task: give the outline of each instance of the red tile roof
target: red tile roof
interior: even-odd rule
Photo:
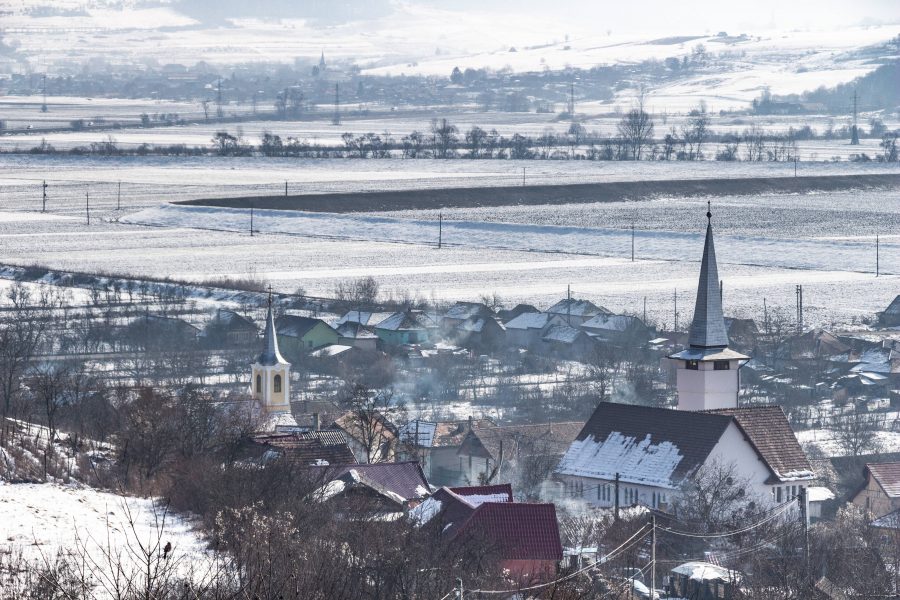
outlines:
[[[871,475],[875,479],[885,492],[890,498],[900,497],[900,462],[892,462],[890,463],[867,463],[866,468]]]
[[[810,479],[815,477],[811,466],[797,439],[781,406],[760,406],[709,411],[716,414],[732,416],[747,436],[763,460],[774,473],[776,480],[783,481],[802,479]]]
[[[562,549],[554,504],[494,503],[484,503],[475,510],[458,531],[457,537],[470,532],[476,535],[483,536],[491,543],[496,544],[502,558],[506,560],[562,560]]]
[[[506,497],[505,502],[513,502],[513,498],[512,487],[510,483],[480,486],[454,487],[448,488],[453,492],[462,498],[466,498],[472,496],[478,496],[482,497],[489,496],[499,497],[501,495]],[[498,500],[491,500],[494,502],[500,501]]]

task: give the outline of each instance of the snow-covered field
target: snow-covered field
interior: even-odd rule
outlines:
[[[508,207],[447,211],[443,234],[444,248],[436,250],[437,224],[429,211],[374,215],[256,211],[254,226],[260,233],[250,237],[248,211],[166,205],[149,195],[142,200],[143,210],[104,211],[120,221],[96,220],[87,227],[81,207],[73,206],[66,219],[32,212],[6,212],[0,223],[0,242],[7,264],[39,264],[63,270],[171,277],[200,282],[225,275],[258,277],[289,293],[302,286],[310,295],[329,296],[339,281],[373,274],[386,295],[411,295],[438,300],[474,299],[495,291],[509,303],[528,302],[542,307],[558,300],[570,284],[576,295],[589,298],[613,310],[642,314],[646,297],[648,318],[672,325],[676,293],[680,324],[690,319],[704,224],[705,199],[655,199],[640,202],[566,206]],[[714,198],[718,249],[728,314],[761,318],[764,297],[770,310],[792,314],[795,284],[803,284],[807,324],[845,323],[871,317],[900,292],[900,240],[896,234],[896,191],[864,191],[795,196],[735,197]],[[875,233],[882,233],[880,251],[882,276],[875,279]],[[630,262],[631,219],[636,223],[636,262]]]
[[[78,485],[11,483],[0,481],[0,566],[17,565],[19,559],[41,567],[54,565],[59,555],[72,555],[80,565],[82,556],[86,578],[94,585],[95,598],[112,597],[111,593],[116,581],[120,587],[141,579],[148,564],[141,562],[149,556],[155,577],[176,576],[202,578],[213,568],[213,558],[207,551],[202,535],[187,521],[151,500],[121,496]],[[172,548],[163,561],[163,548],[169,542]],[[0,571],[0,590],[5,585]]]

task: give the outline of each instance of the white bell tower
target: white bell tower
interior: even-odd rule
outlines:
[[[271,288],[269,294],[263,349],[256,361],[251,368],[251,392],[253,398],[260,401],[267,414],[283,413],[290,414],[290,364],[280,355],[274,321]]]
[[[677,381],[678,409],[691,411],[728,408],[737,408],[740,383],[739,369],[745,364],[749,357],[730,349],[722,308],[722,303],[711,223],[711,208],[707,213],[708,222],[693,321],[689,333],[688,348],[667,357],[675,363]]]

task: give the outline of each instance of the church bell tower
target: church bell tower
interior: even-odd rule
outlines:
[[[251,387],[252,397],[260,402],[267,414],[284,413],[290,414],[290,364],[280,355],[274,322],[272,294],[270,289],[269,296],[263,347],[262,351],[251,368]]]
[[[751,358],[729,348],[729,341],[723,315],[721,291],[719,282],[711,221],[711,207],[706,214],[708,222],[693,320],[690,329],[687,349],[667,357],[675,363],[677,381],[678,409],[691,411],[730,408],[737,408],[740,383],[739,369]]]

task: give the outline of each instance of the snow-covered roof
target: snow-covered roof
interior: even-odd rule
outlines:
[[[311,356],[318,358],[333,357],[352,350],[352,346],[340,344],[332,344],[321,348],[311,353]]]
[[[584,329],[591,329],[607,331],[623,332],[632,327],[642,325],[641,321],[637,317],[626,315],[598,314],[581,325]]]
[[[553,319],[558,316],[545,313],[523,313],[509,321],[505,325],[507,330],[512,329],[524,330],[529,329],[543,329]]]
[[[457,302],[446,311],[443,318],[458,320],[462,320],[480,316],[492,316],[493,312],[489,307],[482,303],[464,302]]]
[[[687,562],[672,569],[673,573],[686,576],[695,581],[703,581],[720,580],[728,582],[731,581],[737,577],[737,572],[725,568],[711,563],[699,561]]]
[[[602,313],[608,313],[611,312],[602,307],[598,306],[587,300],[567,299],[563,299],[544,311],[551,314],[582,317],[590,317]]]
[[[552,325],[543,332],[542,341],[570,344],[575,342],[579,336],[584,334],[581,330],[564,324]]]
[[[437,424],[438,423],[420,420],[413,420],[399,427],[398,431],[401,441],[421,447],[432,447],[434,443]]]
[[[817,486],[807,487],[807,497],[809,502],[822,502],[834,499],[836,494],[826,487]]]
[[[425,328],[425,324],[421,320],[420,316],[407,311],[395,313],[378,323],[375,328],[388,331],[417,330],[421,330]]]
[[[390,312],[377,312],[353,310],[346,313],[336,321],[336,325],[341,325],[349,322],[358,323],[363,325],[372,326],[392,315]]]

